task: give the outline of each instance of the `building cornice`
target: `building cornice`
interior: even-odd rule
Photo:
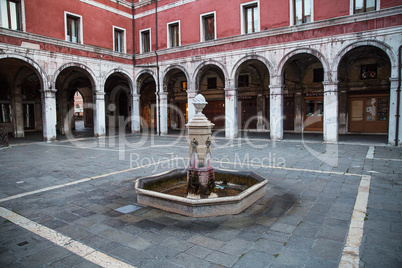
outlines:
[[[78,0],[81,2],[94,6],[113,13],[120,15],[127,18],[131,19],[133,18],[132,13],[126,12],[112,7],[98,2],[93,0]],[[109,1],[114,2],[126,8],[132,9],[132,4],[125,1],[121,1],[111,0]]]
[[[247,34],[222,38],[210,41],[196,43],[177,47],[158,50],[158,56],[198,49],[202,49],[217,46],[224,45],[246,41],[263,38],[272,37],[280,35],[293,34],[293,33],[316,30],[328,27],[331,27],[360,22],[368,21],[402,14],[402,6],[360,14],[352,15],[324,20],[300,25],[290,26],[273,29]],[[136,59],[145,59],[154,57],[154,53],[149,53],[145,54],[136,54]]]
[[[98,47],[84,44],[73,43],[58,39],[30,33],[12,30],[4,28],[0,28],[0,36],[6,36],[14,38],[21,39],[21,44],[18,44],[21,46],[23,42],[31,42],[40,46],[40,50],[47,50],[42,47],[46,44],[50,45],[83,51],[87,52],[92,53],[114,57],[121,58],[125,60],[132,60],[132,54],[121,53],[108,49]],[[30,48],[34,49],[35,45]]]
[[[174,8],[190,3],[197,1],[195,0],[180,0],[158,7],[158,12],[160,12],[168,10]],[[134,18],[137,19],[141,18],[146,16],[155,14],[155,8],[152,8],[152,9],[136,14]],[[135,4],[134,5],[135,9],[141,8],[153,3],[155,3],[155,0],[147,0],[145,1],[141,1]],[[158,0],[159,3],[160,0]]]

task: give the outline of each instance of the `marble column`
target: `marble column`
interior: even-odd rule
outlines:
[[[192,91],[188,90],[187,93],[187,107],[188,121],[192,120],[191,119],[196,113],[193,103],[194,98],[198,93],[196,91]]]
[[[94,94],[94,103],[95,105],[93,113],[94,113],[94,136],[97,137],[104,136],[106,135],[105,118],[105,93],[96,91]]]
[[[227,88],[229,89],[225,89],[225,137],[231,139],[236,138],[238,134],[238,130],[237,105],[238,99],[237,94],[237,90],[233,88]]]
[[[14,137],[17,138],[21,138],[25,136],[24,127],[24,116],[22,98],[21,87],[15,87],[13,93],[12,97],[13,117],[13,123]]]
[[[42,103],[42,109],[43,131],[43,135],[44,141],[49,142],[55,140],[57,135],[56,132],[57,119],[56,102],[56,90],[52,89],[46,89],[41,91]]]
[[[282,140],[283,138],[283,88],[282,84],[274,84],[270,85],[270,136],[271,140]]]
[[[141,130],[141,126],[140,107],[140,94],[132,94],[132,101],[131,120],[131,132],[134,133],[139,133]]]
[[[338,143],[338,82],[330,82],[326,81],[328,82],[323,82],[324,88],[324,111],[323,126],[323,130],[324,142],[329,143]]]
[[[165,135],[168,134],[168,104],[167,100],[168,92],[159,92],[159,100],[160,114],[159,118],[160,122],[160,133],[161,135]]]

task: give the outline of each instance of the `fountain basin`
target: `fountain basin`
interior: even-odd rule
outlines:
[[[228,196],[202,199],[192,199],[167,193],[182,185],[186,185],[187,169],[177,169],[152,176],[138,179],[135,186],[137,197],[137,202],[140,204],[187,216],[196,217],[205,217],[238,214],[265,195],[268,180],[252,172],[214,169],[216,182],[223,180],[229,185],[237,185],[237,189],[244,187],[239,193],[232,196]]]

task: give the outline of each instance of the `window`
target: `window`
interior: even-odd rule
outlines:
[[[151,51],[151,36],[150,34],[151,30],[149,29],[145,30],[142,30],[140,33],[140,45],[141,53],[146,53]]]
[[[186,91],[187,89],[187,81],[182,81],[181,83],[182,87],[182,91]]]
[[[294,0],[293,4],[294,18],[294,24],[297,25],[310,22],[312,21],[312,17],[313,11],[312,13],[313,4],[313,0]]]
[[[215,13],[216,12],[212,13],[201,15],[201,41],[205,41],[212,40],[216,39],[215,30]]]
[[[122,53],[126,52],[125,51],[125,30],[121,28],[113,27],[114,29],[114,51]]]
[[[11,104],[9,103],[0,103],[0,123],[11,123],[12,121],[12,113]]]
[[[372,64],[368,65],[362,65],[361,68],[361,79],[373,79],[377,78],[377,65],[375,64]]]
[[[20,2],[16,0],[0,0],[0,9],[1,27],[8,28],[14,30],[21,30],[21,23],[20,19],[21,15],[20,8]]]
[[[376,1],[378,0],[353,0],[354,2],[354,14],[362,13],[365,12],[372,11],[376,10]]]
[[[82,43],[82,33],[81,16],[76,15],[68,13],[66,13],[66,41],[68,41],[74,43]]]
[[[324,80],[324,72],[323,68],[318,68],[313,70],[313,82],[323,82]]]
[[[259,13],[258,4],[259,3],[256,2],[252,3],[247,3],[242,5],[242,13],[241,15],[243,24],[242,29],[242,34],[247,33],[249,33],[258,32],[260,28],[260,24]]]
[[[169,24],[168,25],[168,31],[167,35],[168,39],[168,47],[173,47],[180,46],[180,22],[174,22]]]
[[[215,77],[210,77],[208,78],[207,79],[207,89],[216,89],[217,87],[217,78]]]
[[[247,74],[240,74],[238,78],[238,87],[248,87],[249,85],[249,75]]]

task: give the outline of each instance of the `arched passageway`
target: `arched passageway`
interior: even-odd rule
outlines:
[[[140,98],[139,102],[140,102],[141,131],[148,130],[155,130],[157,127],[157,121],[156,92],[156,84],[155,80],[152,75],[148,73],[143,73],[138,79]]]
[[[105,94],[106,116],[106,124],[107,128],[118,128],[127,130],[130,129],[131,106],[130,95],[130,84],[128,78],[124,74],[118,73],[114,73],[107,78],[105,85]]]
[[[267,66],[262,61],[255,59],[251,59],[242,63],[236,71],[235,79],[236,83],[236,87],[238,90],[238,128],[247,131],[252,130],[256,130],[260,131],[269,129],[269,119],[270,115],[269,110],[269,90],[268,86],[270,82],[269,72]]]
[[[306,53],[299,53],[288,59],[284,67],[283,76],[283,82],[284,86],[283,93],[283,130],[295,132],[310,131],[323,132],[324,105],[324,94],[323,90],[324,74],[324,69],[322,64],[316,56]]]
[[[0,127],[6,127],[9,133],[12,133],[15,138],[25,137],[26,132],[43,131],[42,112],[42,106],[41,91],[43,82],[33,66],[22,60],[14,58],[6,58],[4,59],[0,59]]]
[[[75,128],[74,103],[74,99],[77,91],[81,94],[83,99],[83,114],[84,128],[77,132],[74,132],[75,135],[84,136],[94,136],[94,109],[96,109],[93,96],[94,96],[93,88],[95,87],[90,74],[85,70],[76,66],[71,66],[62,70],[57,77],[56,82],[57,93],[56,94],[57,116],[57,129],[60,134],[70,134]]]
[[[187,93],[187,78],[184,72],[177,68],[173,68],[167,72],[164,78],[164,90],[168,93],[167,97],[168,109],[168,127],[173,130],[178,129],[182,130],[185,129],[185,125],[188,120]]]
[[[215,124],[214,129],[221,129],[225,128],[225,76],[222,70],[217,66],[212,64],[208,64],[201,68],[198,74],[196,82],[196,90],[203,95],[208,103],[204,109],[203,112],[210,121]]]
[[[353,49],[346,53],[342,58],[339,64],[338,71],[340,107],[339,112],[339,132],[343,134],[348,133],[359,133],[363,134],[376,133],[387,134],[389,121],[391,64],[389,58],[385,52],[379,48],[372,46],[361,46]]]

